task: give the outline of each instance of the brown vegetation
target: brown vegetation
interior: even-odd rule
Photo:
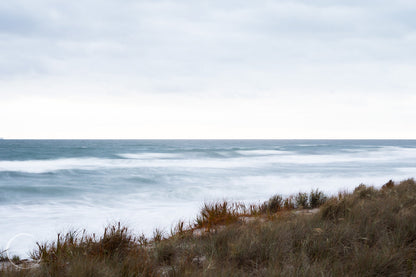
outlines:
[[[186,276],[416,276],[416,183],[412,178],[397,184],[389,182],[380,189],[363,185],[358,186],[352,193],[345,192],[329,198],[316,190],[307,195],[302,193],[285,199],[279,195],[274,196],[263,204],[247,206],[240,204],[220,203],[206,204],[193,225],[186,226],[180,221],[166,238],[162,231],[155,231],[154,237],[149,240],[142,236],[134,236],[126,228],[119,225],[107,227],[103,236],[99,237],[71,232],[63,236],[59,235],[56,243],[40,244],[34,254],[34,258],[40,258],[41,262],[38,267],[26,270],[11,268],[0,271],[0,276]],[[314,208],[321,205],[320,211],[310,216],[303,216],[291,211],[296,207]],[[202,230],[197,237],[195,230]]]

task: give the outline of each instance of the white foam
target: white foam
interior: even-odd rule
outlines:
[[[143,159],[108,159],[86,158],[80,158],[76,159],[65,159],[43,160],[11,161],[0,161],[0,171],[22,172],[29,173],[41,173],[52,172],[62,170],[73,170],[77,169],[84,170],[94,170],[106,168],[138,168],[159,167],[182,168],[227,168],[243,166],[247,166],[254,163],[253,162],[236,159],[223,160],[219,159],[153,159],[149,160]]]
[[[376,163],[394,161],[412,159],[416,158],[416,148],[387,147],[383,147],[378,149],[372,150],[362,151],[347,153],[319,154],[306,154],[286,155],[274,160],[276,162],[282,162],[298,164],[317,164],[353,162],[371,162]]]
[[[226,158],[177,158],[179,154],[161,153],[123,154],[127,159],[74,158],[65,159],[43,160],[9,161],[0,161],[0,171],[8,171],[34,173],[41,173],[52,172],[60,170],[71,170],[75,169],[86,170],[94,170],[102,168],[142,168],[155,167],[178,168],[238,168],[251,167],[255,168],[260,167],[269,166],[273,164],[306,164],[313,165],[337,163],[350,163],[354,162],[369,163],[379,163],[405,161],[416,159],[416,148],[384,147],[379,149],[364,152],[323,154],[300,154],[292,152],[273,150],[255,150],[239,151],[245,153],[246,157]]]
[[[251,156],[260,156],[277,155],[287,155],[292,153],[288,151],[272,150],[241,150],[236,152],[242,155]]]
[[[364,175],[356,174],[346,177],[335,174],[314,172],[294,175],[277,173],[265,175],[227,176],[223,178],[205,180],[203,177],[186,179],[182,186],[174,186],[167,189],[160,187],[150,190],[124,195],[114,192],[105,204],[93,204],[87,200],[68,202],[67,200],[51,201],[35,205],[15,205],[0,206],[1,221],[0,226],[2,233],[0,237],[0,249],[4,248],[9,239],[20,233],[29,233],[41,242],[54,240],[58,232],[65,232],[72,229],[85,229],[91,233],[101,234],[107,223],[120,221],[126,224],[138,233],[143,232],[150,237],[155,227],[169,231],[170,226],[182,218],[187,222],[193,220],[204,201],[209,201],[226,199],[234,201],[243,201],[247,203],[260,203],[276,193],[287,195],[301,191],[309,192],[313,188],[317,188],[331,194],[341,190],[351,190],[361,183],[380,186],[388,180],[392,178],[397,181],[412,177],[402,173],[394,175],[389,172],[381,174],[376,173]],[[13,249],[18,254],[24,256],[28,250],[34,249],[35,245],[26,245],[24,249]]]
[[[38,204],[9,204],[0,206],[0,213],[2,217],[0,221],[0,249],[4,248],[8,240],[19,233],[31,233],[40,241],[56,239],[56,233],[75,228],[85,228],[90,232],[101,233],[108,222],[120,220],[130,226],[136,231],[151,235],[154,228],[159,227],[167,229],[180,218],[192,220],[203,202],[224,199],[249,202],[263,201],[275,193],[287,195],[301,191],[308,191],[313,188],[318,188],[330,194],[345,189],[351,190],[361,183],[380,186],[391,178],[397,181],[416,176],[415,160],[416,162],[416,148],[382,147],[349,152],[344,150],[329,154],[314,154],[266,149],[249,150],[245,149],[236,152],[243,156],[235,157],[235,150],[217,152],[227,157],[202,157],[198,151],[182,153],[122,153],[118,159],[98,158],[77,158],[46,160],[8,161],[0,161],[0,171],[39,173],[78,169],[85,170],[151,168],[151,170],[129,171],[126,177],[154,178],[155,182],[150,185],[140,186],[134,190],[134,182],[127,184],[127,190],[120,190],[120,183],[112,184],[104,183],[102,187],[82,191],[82,196],[74,200],[65,195],[53,196],[49,199]],[[381,171],[379,168],[391,167],[391,171]],[[28,245],[27,250],[33,249],[34,245]],[[365,169],[353,171],[359,167]],[[327,170],[330,165],[332,170]],[[348,171],[342,171],[348,167]]]
[[[176,153],[126,153],[122,154],[118,154],[117,156],[124,158],[131,159],[169,159],[176,158],[180,157],[180,155]]]
[[[71,158],[67,159],[41,160],[10,161],[0,161],[0,171],[5,171],[33,173],[43,173],[56,171],[61,170],[77,169],[81,168],[87,170],[93,170],[100,166],[104,165],[105,160],[94,158]]]
[[[94,233],[98,235],[102,234],[106,225],[115,222],[120,222],[128,227],[138,235],[142,233],[149,237],[151,236],[154,228],[161,228],[168,232],[170,227],[180,219],[190,219],[194,217],[198,210],[200,203],[192,202],[176,202],[165,205],[163,203],[139,201],[130,202],[121,199],[117,206],[106,207],[100,206],[64,205],[58,203],[52,204],[24,206],[12,205],[4,207],[0,206],[0,214],[4,215],[0,223],[1,234],[0,239],[0,250],[5,248],[9,241],[19,234],[28,234],[34,237],[36,241],[29,241],[24,245],[16,245],[14,242],[11,246],[10,253],[21,256],[23,258],[29,256],[28,253],[36,248],[35,242],[50,242],[56,239],[58,233],[65,233],[71,230],[77,230],[82,231],[84,228],[90,234]]]

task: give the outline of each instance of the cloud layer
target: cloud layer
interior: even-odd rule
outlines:
[[[414,51],[416,44],[416,5],[414,1],[301,1],[190,1],[186,0],[148,1],[92,1],[73,2],[41,1],[6,1],[0,3],[0,94],[4,107],[0,115],[11,117],[4,136],[62,137],[58,132],[43,135],[39,132],[18,132],[15,126],[24,119],[31,120],[27,110],[5,114],[5,106],[28,106],[27,99],[46,99],[60,106],[71,105],[70,110],[78,109],[79,99],[99,97],[100,108],[115,102],[134,103],[138,108],[163,106],[168,111],[180,106],[198,121],[207,117],[197,110],[245,112],[234,106],[244,106],[251,111],[253,121],[246,129],[254,128],[263,119],[261,107],[245,106],[246,101],[254,103],[274,103],[281,111],[270,111],[263,131],[259,132],[259,137],[280,137],[266,129],[285,115],[289,123],[286,129],[289,137],[310,137],[302,132],[301,123],[311,119],[321,131],[314,133],[311,137],[346,137],[346,132],[330,133],[334,125],[353,133],[352,137],[389,137],[382,130],[384,118],[394,118],[392,125],[400,127],[398,137],[414,137],[416,133],[408,130],[406,117],[416,115],[400,108],[414,101],[416,62]],[[192,126],[174,115],[156,114],[150,110],[145,118],[157,118],[161,129],[173,118],[178,130],[172,137],[191,137]],[[214,116],[206,119],[216,137],[222,137],[223,129],[239,123],[238,118],[226,125]],[[356,125],[324,120],[332,108],[345,113],[345,121],[349,117]],[[381,131],[370,133],[360,122],[359,118],[368,118],[368,113],[375,117],[373,124]],[[117,120],[129,122],[139,114],[122,114]],[[293,110],[308,111],[298,120],[294,120]],[[141,137],[122,129],[123,137]],[[47,133],[48,125],[42,125],[39,121],[35,125]],[[83,137],[75,126],[71,130],[75,137]],[[249,137],[250,131],[240,131],[239,136]],[[148,126],[148,131],[156,136],[160,133]],[[95,136],[111,136],[109,131]],[[102,113],[106,109],[90,107]],[[309,106],[314,98],[316,107]],[[162,105],[156,101],[168,101]],[[72,96],[78,100],[68,101]],[[197,137],[206,135],[203,131]],[[392,112],[388,106],[396,108]],[[200,109],[193,110],[196,104]]]

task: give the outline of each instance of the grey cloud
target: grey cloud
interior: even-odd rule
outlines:
[[[416,20],[411,16],[416,7],[411,1],[347,1],[179,1],[91,1],[65,2],[43,1],[7,1],[0,6],[2,16],[0,20],[0,79],[23,78],[28,75],[40,78],[67,78],[68,82],[75,80],[83,80],[87,82],[100,82],[105,79],[129,83],[132,89],[169,93],[190,92],[194,93],[219,90],[239,91],[244,90],[265,90],[299,88],[299,82],[295,79],[302,79],[307,86],[319,87],[319,82],[325,82],[327,74],[316,72],[312,68],[322,68],[323,72],[330,71],[334,80],[357,87],[363,87],[363,79],[349,71],[359,68],[390,75],[387,70],[380,70],[392,64],[403,64],[414,65],[415,29]],[[373,81],[378,77],[369,71],[366,75]]]
[[[27,35],[33,32],[36,28],[37,23],[34,19],[27,16],[23,14],[13,13],[8,12],[0,10],[0,33],[11,34]]]

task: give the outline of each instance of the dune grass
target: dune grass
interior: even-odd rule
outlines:
[[[343,192],[329,198],[316,189],[309,194],[300,193],[286,198],[276,194],[263,204],[247,206],[240,203],[225,202],[205,204],[194,222],[188,225],[181,221],[172,229],[169,236],[157,229],[151,239],[132,234],[126,227],[118,225],[108,227],[102,236],[89,235],[85,232],[59,235],[55,242],[39,244],[32,257],[41,260],[40,266],[25,270],[12,267],[0,271],[0,276],[192,276],[416,276],[416,183],[412,178],[396,184],[390,181],[379,189],[363,185],[358,186],[352,193]],[[296,213],[298,209],[321,207],[318,213]]]

